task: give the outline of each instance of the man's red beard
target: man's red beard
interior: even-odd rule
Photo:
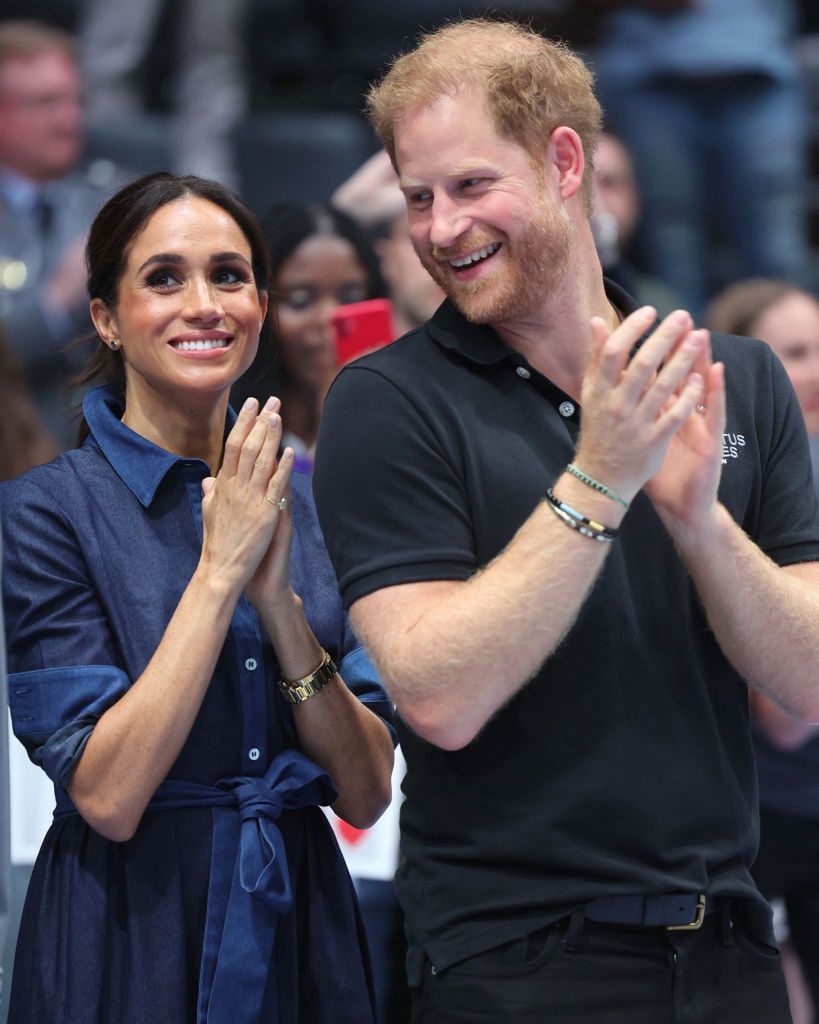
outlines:
[[[458,244],[457,250],[442,250],[434,246],[430,252],[418,254],[426,269],[466,318],[475,323],[499,323],[531,316],[556,292],[565,277],[572,235],[571,222],[546,198],[513,240],[503,234],[492,238],[483,232],[472,234]],[[500,260],[497,268],[488,267],[485,273],[471,281],[459,281],[448,262],[498,242],[502,246],[489,260]]]

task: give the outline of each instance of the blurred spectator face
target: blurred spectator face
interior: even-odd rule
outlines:
[[[273,291],[283,296],[277,300],[276,334],[282,367],[294,385],[313,391],[327,388],[337,370],[331,317],[339,305],[368,299],[370,284],[367,273],[350,242],[337,236],[320,234],[305,239],[282,265],[274,280]]]
[[[757,319],[751,327],[750,334],[768,343],[783,364],[790,378],[805,419],[809,435],[819,435],[819,302],[804,293],[794,291],[768,307]]]
[[[596,217],[608,220],[616,229],[616,245],[619,250],[625,248],[634,233],[640,213],[638,192],[631,159],[626,147],[616,138],[610,135],[601,134],[594,157],[593,206]]]
[[[422,265],[412,245],[406,212],[402,212],[392,221],[389,233],[386,237],[379,239],[376,245],[384,277],[387,282],[396,312],[408,328],[420,325],[430,318],[444,299],[444,294]]]
[[[0,165],[35,181],[44,182],[63,176],[77,163],[81,148],[83,123],[79,75],[75,62],[62,50],[46,50],[29,58],[10,58],[0,66]]]

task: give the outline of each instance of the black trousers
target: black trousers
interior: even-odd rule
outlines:
[[[750,937],[739,925],[731,925],[726,914],[710,913],[699,931],[669,932],[662,929],[636,929],[574,921],[572,928],[566,921],[438,972],[427,962],[413,980],[413,1024],[705,1024],[792,1024],[779,952]]]
[[[752,870],[757,885],[768,900],[784,898],[793,946],[799,958],[819,1020],[819,821],[784,815],[762,808],[760,814],[760,851]]]

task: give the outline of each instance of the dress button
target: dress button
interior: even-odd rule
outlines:
[[[518,366],[515,371],[519,377],[526,380],[530,379],[531,375],[530,371],[526,367],[522,366]]]
[[[248,755],[251,761],[255,761],[259,759],[260,755],[260,749],[254,747],[249,750]]]
[[[559,406],[559,411],[562,416],[567,418],[571,416],[575,413],[575,405],[569,401],[564,401]]]
[[[252,658],[248,658],[245,662],[245,668],[250,671],[254,671],[257,667],[257,661]]]

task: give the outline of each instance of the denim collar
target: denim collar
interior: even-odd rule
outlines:
[[[153,501],[160,484],[172,467],[178,463],[202,462],[198,459],[187,459],[169,452],[156,445],[121,422],[124,406],[123,396],[111,385],[103,385],[88,391],[83,402],[83,413],[91,435],[114,470],[144,507],[148,507]],[[226,431],[232,428],[237,415],[228,405]]]

